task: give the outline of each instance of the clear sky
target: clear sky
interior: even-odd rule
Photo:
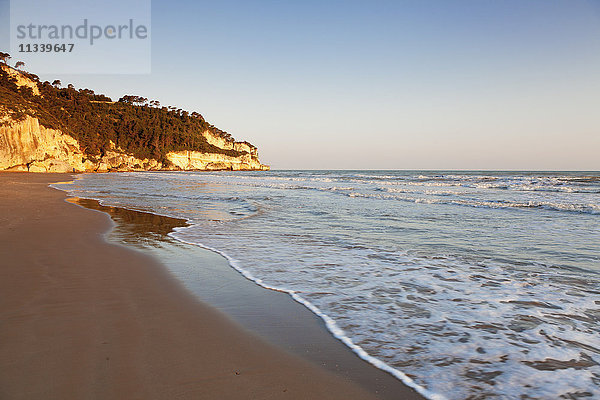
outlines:
[[[262,161],[276,168],[322,169],[569,169],[600,170],[600,0],[526,0],[300,1],[152,1],[152,73],[148,75],[86,75],[40,76],[46,80],[60,79],[117,98],[125,94],[138,94],[192,111],[199,111],[207,120],[241,140],[247,140],[258,146]],[[8,0],[0,0],[0,49],[8,49]]]

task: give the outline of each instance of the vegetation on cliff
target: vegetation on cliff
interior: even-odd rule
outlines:
[[[101,94],[96,94],[90,89],[75,89],[72,84],[62,88],[59,80],[52,82],[41,82],[36,75],[20,71],[21,75],[37,83],[40,95],[35,95],[31,87],[17,84],[17,79],[5,67],[0,69],[0,124],[21,120],[28,115],[38,119],[45,128],[58,129],[76,139],[85,153],[91,157],[101,157],[111,149],[110,141],[124,151],[132,154],[139,158],[152,158],[167,164],[166,153],[184,150],[224,154],[235,157],[244,154],[238,151],[222,149],[209,143],[202,133],[208,131],[229,140],[230,136],[205,121],[202,115],[170,107],[161,107],[157,101],[151,101],[139,96],[125,96],[116,102]],[[6,65],[3,61],[0,56],[0,66]],[[9,117],[3,120],[2,115]]]

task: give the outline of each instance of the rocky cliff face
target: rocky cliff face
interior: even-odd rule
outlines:
[[[40,125],[38,119],[27,116],[24,120],[0,127],[0,170],[39,172],[106,172],[112,170],[157,170],[162,168],[162,164],[152,159],[139,159],[121,152],[114,148],[99,159],[93,159],[84,154],[76,140],[58,130],[48,129]]]
[[[49,172],[84,171],[92,168],[91,164],[80,150],[79,145],[75,139],[59,131],[42,127],[36,118],[27,117],[22,121],[0,127],[0,170],[15,170],[37,172]]]
[[[60,131],[42,126],[37,118],[26,116],[23,120],[15,121],[0,106],[0,170],[39,172],[96,172],[119,171],[176,170],[268,170],[269,167],[260,163],[256,147],[246,142],[237,142],[230,138],[218,136],[208,131],[202,133],[208,142],[224,150],[235,150],[244,154],[235,157],[217,153],[205,153],[194,151],[182,151],[165,154],[169,164],[165,165],[154,159],[139,159],[112,145],[111,150],[99,158],[89,157],[81,148],[76,139]],[[31,87],[34,95],[39,95],[38,84],[10,68],[1,66],[14,77],[18,85]]]
[[[189,170],[268,170],[269,167],[260,163],[257,157],[255,157],[248,153],[238,157],[233,157],[222,154],[210,153],[205,153],[190,151],[184,151],[180,152],[172,152],[167,154],[167,158],[176,169]]]
[[[222,154],[191,151],[169,152],[166,157],[172,165],[165,165],[154,159],[140,159],[125,153],[114,146],[103,157],[96,159],[87,156],[81,149],[76,139],[63,133],[59,130],[48,129],[40,125],[38,119],[27,116],[24,120],[10,123],[0,127],[0,170],[39,172],[98,172],[121,171],[182,170],[269,170],[269,167],[260,163],[255,147],[251,147],[247,144],[234,142],[231,147],[220,147],[226,149],[231,148],[246,153],[236,157],[229,156]]]
[[[208,131],[204,131],[203,135],[207,140],[207,142],[213,145],[222,149],[228,150],[232,150],[249,153],[252,156],[258,158],[257,148],[249,143],[245,142],[237,142],[230,138],[225,138],[215,135]]]

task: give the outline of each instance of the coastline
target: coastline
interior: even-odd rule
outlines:
[[[103,236],[113,226],[108,215],[77,207],[65,201],[66,193],[47,187],[51,183],[70,180],[72,174],[43,174],[1,173],[0,178],[0,246],[3,256],[1,287],[4,299],[0,305],[0,397],[7,398],[213,398],[290,398],[367,399],[375,397],[352,382],[287,353],[245,331],[217,311],[203,304],[182,287],[156,259],[146,254],[107,242]]]
[[[231,265],[229,260],[217,252],[195,244],[189,244],[173,238],[168,234],[179,228],[190,225],[185,220],[156,214],[100,204],[97,200],[78,198],[68,198],[69,202],[110,215],[116,225],[107,236],[108,240],[152,255],[164,265],[186,288],[203,302],[218,310],[246,330],[283,350],[359,385],[380,399],[422,399],[423,397],[385,369],[357,355],[353,349],[333,334],[321,316],[286,292],[268,289],[249,279]]]

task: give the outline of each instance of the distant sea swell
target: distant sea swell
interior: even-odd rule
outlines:
[[[572,173],[412,171],[274,171],[266,173],[136,173],[89,175],[64,188],[75,195],[94,198],[108,204],[186,218],[193,224],[172,234],[180,240],[214,249],[227,257],[234,268],[261,285],[288,292],[326,320],[329,329],[364,358],[410,383],[410,379],[426,389],[426,397],[470,398],[570,398],[600,395],[600,173]]]

